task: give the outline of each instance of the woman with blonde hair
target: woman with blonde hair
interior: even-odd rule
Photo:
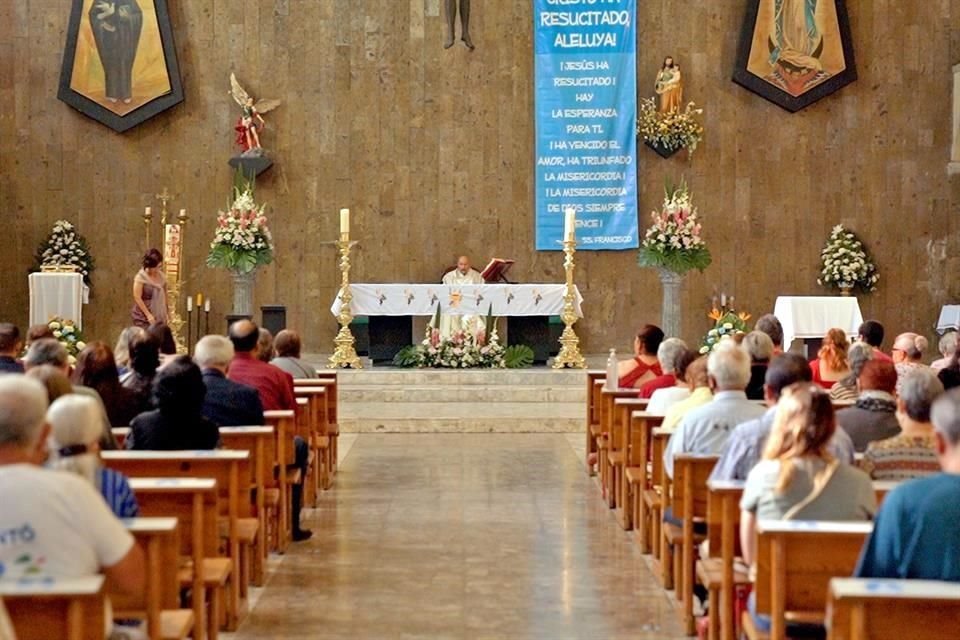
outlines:
[[[850,372],[848,357],[849,342],[844,331],[837,328],[831,328],[824,338],[816,359],[810,362],[811,369],[813,373],[813,381],[825,389],[830,390],[834,384],[848,376]]]
[[[105,468],[101,462],[99,441],[102,431],[102,421],[98,405],[92,398],[73,394],[56,399],[47,411],[47,420],[51,426],[51,436],[52,442],[50,468],[73,472],[89,481],[103,496],[108,506],[118,518],[136,517],[139,511],[136,499],[125,476],[113,470]]]

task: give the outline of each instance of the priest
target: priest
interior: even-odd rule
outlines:
[[[456,268],[447,273],[442,280],[443,284],[452,287],[464,285],[476,285],[483,284],[484,280],[479,272],[471,267],[470,259],[466,256],[459,256]],[[459,330],[475,330],[477,317],[470,315],[457,315],[441,314],[440,333],[442,338],[448,338],[455,332]]]

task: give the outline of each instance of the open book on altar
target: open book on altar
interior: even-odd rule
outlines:
[[[493,283],[502,282],[512,284],[506,279],[506,274],[513,265],[515,261],[505,259],[493,258],[480,274],[485,283]]]

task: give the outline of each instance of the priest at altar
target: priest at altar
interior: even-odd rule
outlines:
[[[479,272],[471,267],[470,259],[466,256],[459,256],[457,266],[443,276],[442,283],[447,286],[474,285],[484,284],[483,278]],[[446,338],[456,331],[466,329],[475,330],[477,317],[472,315],[457,315],[441,314],[440,321],[440,332],[442,337]]]

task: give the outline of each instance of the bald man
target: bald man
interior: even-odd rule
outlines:
[[[452,287],[457,287],[463,285],[477,285],[485,283],[480,273],[471,267],[470,259],[466,255],[458,257],[457,267],[445,275],[442,280],[443,284]],[[451,336],[453,332],[464,329],[474,330],[476,326],[476,317],[471,315],[457,316],[442,314],[440,328],[441,336],[445,338]]]

